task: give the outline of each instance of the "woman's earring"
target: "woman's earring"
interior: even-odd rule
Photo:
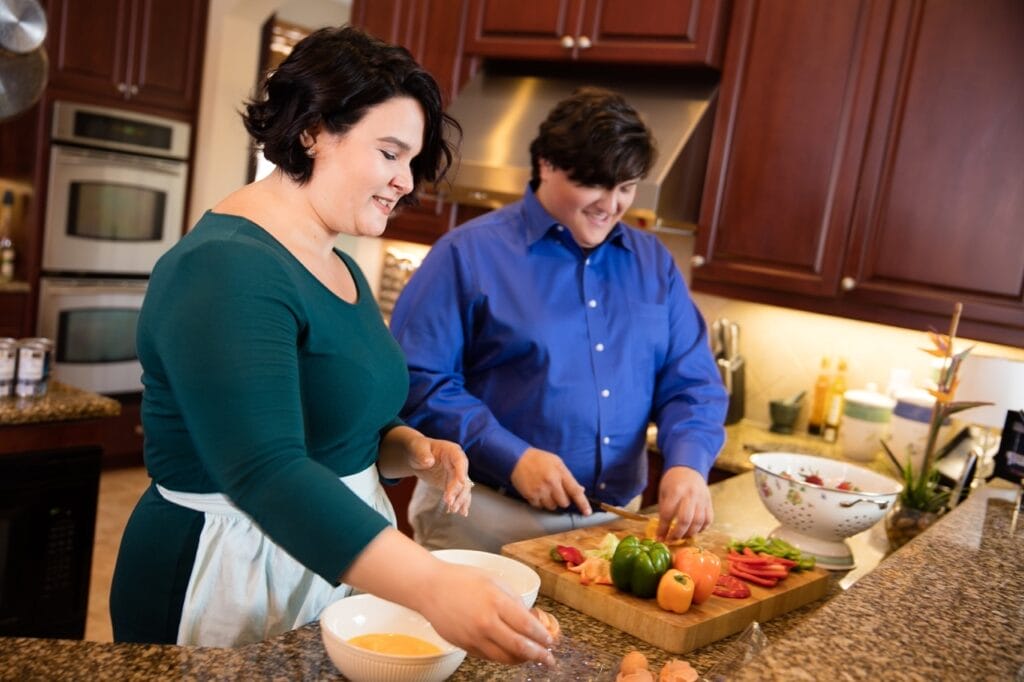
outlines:
[[[307,157],[311,158],[315,158],[316,154],[316,150],[313,147],[309,147],[305,149],[305,153]]]

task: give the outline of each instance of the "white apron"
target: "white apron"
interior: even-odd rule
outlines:
[[[205,519],[184,601],[177,639],[179,645],[232,647],[264,640],[314,621],[326,606],[350,593],[352,588],[344,584],[336,587],[309,570],[267,537],[251,519],[222,494],[203,494],[172,491],[157,485],[157,490],[168,501],[205,514]],[[355,494],[395,525],[394,511],[380,483],[376,466],[372,465],[361,472],[340,478]]]

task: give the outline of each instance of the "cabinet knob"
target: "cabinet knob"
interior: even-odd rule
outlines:
[[[141,424],[136,424],[133,429],[134,434],[141,437],[144,435],[143,432],[143,428]]]
[[[576,43],[572,36],[566,35],[561,38],[560,43],[562,47],[566,49],[570,49],[574,48]]]
[[[586,36],[584,35],[579,37],[577,42],[578,46],[581,50],[585,50],[591,48],[592,44],[591,40]]]
[[[138,86],[133,84],[129,88],[129,93],[132,95],[137,95],[139,91],[139,90]]]
[[[851,291],[855,289],[857,285],[857,281],[852,277],[843,277],[840,283],[841,288],[845,291]]]
[[[690,260],[691,267],[695,268],[699,268],[705,265],[706,261],[705,257],[700,255],[693,255]]]
[[[117,91],[123,94],[126,93],[127,89],[128,89],[126,84],[124,83],[118,83],[116,87]]]

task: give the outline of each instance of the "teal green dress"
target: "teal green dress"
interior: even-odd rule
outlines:
[[[363,274],[349,256],[336,250],[356,280],[358,299],[353,305],[336,297],[265,230],[243,218],[209,213],[155,265],[140,316],[136,343],[143,368],[142,422],[145,434],[144,461],[154,483],[178,492],[222,493],[255,521],[265,534],[305,566],[333,585],[367,544],[389,523],[339,481],[339,477],[362,471],[377,460],[382,435],[401,422],[396,418],[409,390],[404,356],[386,328]],[[111,591],[111,614],[115,641],[174,643],[204,514],[169,503],[150,485],[131,516],[122,541]]]

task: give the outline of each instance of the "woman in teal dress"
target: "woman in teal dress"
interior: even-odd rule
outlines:
[[[116,641],[231,646],[262,640],[313,621],[327,604],[357,588],[420,611],[443,637],[471,653],[503,662],[550,659],[548,635],[517,599],[501,585],[471,569],[443,563],[394,528],[394,515],[379,479],[415,475],[444,489],[447,510],[467,514],[471,487],[465,454],[457,444],[425,437],[396,418],[409,390],[404,356],[385,326],[366,281],[353,259],[332,246],[338,234],[379,236],[396,207],[410,201],[418,182],[441,180],[452,161],[449,131],[457,126],[443,112],[436,82],[404,51],[351,28],[320,30],[298,44],[245,109],[244,124],[278,169],[266,178],[241,188],[216,205],[154,268],[140,317],[137,342],[143,368],[145,463],[153,481],[134,510],[122,540],[111,592],[111,613]]]

